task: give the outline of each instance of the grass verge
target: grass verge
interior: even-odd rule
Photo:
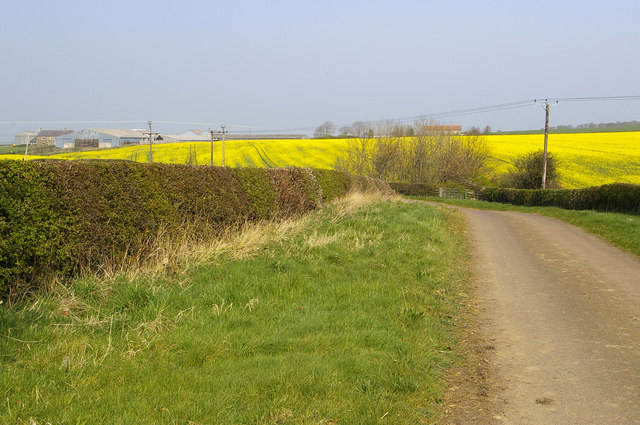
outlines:
[[[598,236],[616,246],[634,254],[640,257],[640,215],[602,212],[586,210],[568,210],[555,207],[530,207],[471,200],[445,200],[441,198],[423,197],[412,197],[412,199],[425,200],[470,208],[505,211],[515,211],[538,214],[553,217],[582,228],[587,231]]]
[[[444,374],[455,358],[456,321],[463,319],[458,308],[466,290],[468,272],[464,224],[458,212],[389,200],[371,202],[351,198],[309,215],[282,232],[265,230],[269,240],[237,239],[205,257],[200,253],[185,271],[174,275],[136,273],[107,279],[86,278],[12,306],[0,306],[0,423],[78,423],[283,424],[287,423],[342,424],[390,423],[397,424],[430,423],[439,416]]]

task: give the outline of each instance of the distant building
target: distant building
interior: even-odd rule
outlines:
[[[34,144],[39,131],[25,131],[18,133],[14,138],[14,143],[17,145],[26,145],[27,143],[32,144]]]
[[[39,131],[36,137],[35,144],[38,146],[52,146],[56,144],[56,138],[65,135],[73,133],[73,130],[68,130],[65,128],[62,130],[43,130]]]
[[[210,131],[200,130],[189,130],[185,132],[173,137],[177,137],[179,141],[186,142],[209,141],[211,137]],[[217,136],[218,132],[214,132],[214,140],[218,140]]]
[[[148,144],[150,138],[145,134],[145,130],[109,129],[84,129],[79,131],[59,136],[55,138],[55,143],[58,148],[108,148],[127,145],[131,145]]]
[[[440,132],[456,135],[461,134],[462,130],[462,126],[456,125],[425,125],[424,127],[423,125],[423,130],[427,131],[431,131]]]
[[[56,147],[65,149],[76,148],[107,148],[130,145],[149,144],[148,130],[138,129],[94,129],[85,129],[74,132],[70,131],[54,138]],[[211,140],[211,134],[209,130],[190,130],[178,135],[156,134],[153,144],[160,143],[193,142],[203,142]],[[305,135],[270,134],[226,134],[225,139],[230,140],[282,139],[298,139],[309,138]],[[221,140],[222,136],[220,132],[214,131],[213,136],[214,140]]]
[[[225,133],[225,140],[257,140],[280,139],[308,139],[308,135],[292,134],[280,134],[236,133]],[[189,130],[176,136],[180,141],[184,142],[211,141],[211,134],[210,130]],[[213,139],[217,141],[222,139],[222,133],[219,131],[213,131]]]

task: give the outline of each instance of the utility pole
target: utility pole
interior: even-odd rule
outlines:
[[[214,164],[213,160],[214,154],[214,144],[213,146],[214,138],[214,131],[210,129],[211,138],[210,153],[210,166],[213,166]]]
[[[225,164],[225,136],[226,130],[225,132],[226,125],[222,124],[224,125],[221,125],[222,131],[222,160],[221,164],[224,168]]]
[[[30,133],[29,131],[25,131],[26,135],[26,143],[25,152],[24,161],[28,160],[27,159],[27,156],[29,143],[30,137]]]
[[[547,162],[547,150],[548,138],[549,116],[549,103],[550,102],[546,101],[545,106],[545,124],[544,143],[543,162],[542,185],[542,189],[546,189]]]
[[[149,140],[150,148],[149,159],[149,163],[153,163],[153,136],[152,125],[152,121],[148,121],[149,129]]]

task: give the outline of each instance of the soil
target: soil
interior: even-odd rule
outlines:
[[[444,405],[445,415],[442,422],[448,424],[640,424],[640,260],[575,227],[551,218],[525,213],[472,210],[461,208],[467,218],[474,257],[474,296],[467,306],[468,318],[462,345],[467,363],[450,374]]]

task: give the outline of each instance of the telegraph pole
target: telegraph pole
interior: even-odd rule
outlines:
[[[210,166],[213,166],[214,164],[213,160],[214,154],[214,144],[213,146],[214,138],[214,131],[209,129],[211,137],[210,154]]]
[[[148,121],[149,129],[149,140],[150,148],[149,159],[149,163],[153,163],[153,136],[152,125],[152,121]]]
[[[29,136],[30,132],[29,131],[25,131],[25,133],[27,133],[26,139],[26,143],[25,152],[24,161],[28,160],[27,159],[28,145],[29,147],[30,134]]]
[[[547,163],[547,150],[548,138],[549,116],[549,103],[548,100],[545,104],[545,124],[544,143],[543,162],[542,185],[542,189],[546,188]]]
[[[225,136],[226,130],[225,132],[226,125],[222,124],[224,125],[221,125],[222,131],[222,160],[221,164],[224,168],[225,164]]]

